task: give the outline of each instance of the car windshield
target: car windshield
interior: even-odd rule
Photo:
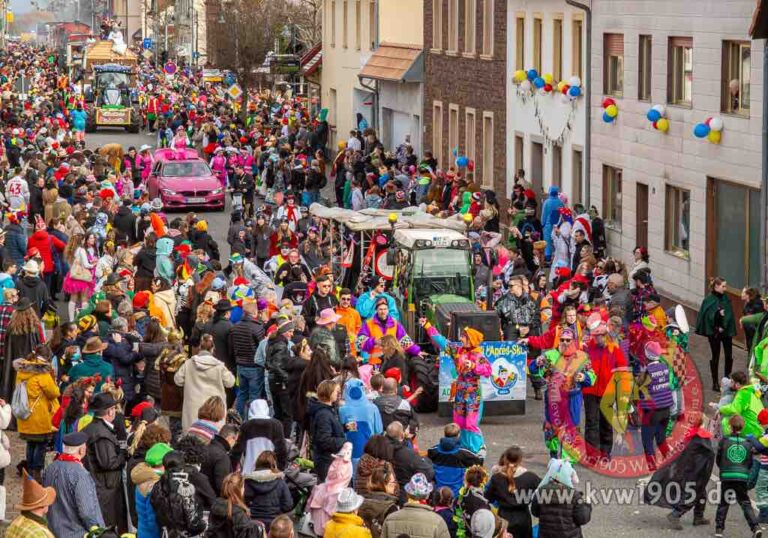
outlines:
[[[438,293],[449,293],[469,297],[471,288],[471,271],[469,254],[467,250],[438,248],[414,251],[414,280],[420,296]]]
[[[129,86],[129,76],[127,73],[107,72],[97,74],[97,87],[104,88],[112,85],[119,88]]]
[[[211,175],[211,171],[207,164],[203,162],[170,162],[165,164],[162,171],[162,175],[166,177],[202,177]]]

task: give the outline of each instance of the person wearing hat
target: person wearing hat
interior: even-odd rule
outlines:
[[[93,478],[81,463],[86,454],[88,436],[83,432],[72,432],[63,437],[63,450],[44,471],[42,477],[42,486],[55,487],[58,492],[55,502],[50,507],[47,518],[50,529],[57,538],[81,538],[94,526],[103,527],[104,521],[99,506],[92,500],[96,498],[96,486]]]
[[[420,347],[414,343],[400,322],[396,320],[390,315],[389,303],[386,297],[378,297],[375,303],[375,315],[371,318],[364,321],[357,337],[357,349],[370,364],[380,364],[383,353],[380,343],[381,338],[386,334],[393,335],[406,353],[413,357],[421,353]]]
[[[590,335],[584,350],[589,358],[596,376],[594,385],[583,388],[585,415],[585,439],[589,449],[599,450],[598,457],[610,457],[613,441],[614,426],[624,430],[633,388],[631,368],[618,342],[609,334],[607,322],[601,317],[600,313],[594,312],[587,317],[586,325]],[[612,407],[615,401],[617,406],[615,412]],[[610,402],[609,407],[602,402]]]
[[[215,305],[213,318],[202,327],[202,333],[207,333],[213,337],[214,345],[212,352],[214,356],[235,370],[235,362],[231,352],[229,335],[233,327],[230,319],[233,306],[231,301],[226,298],[220,298]]]
[[[45,283],[40,277],[40,266],[34,259],[30,259],[22,266],[22,276],[18,281],[19,298],[28,298],[32,305],[37,315],[41,316],[42,310],[44,306],[50,299],[50,294],[48,288]]]
[[[120,533],[127,532],[127,507],[125,503],[123,473],[128,454],[122,449],[115,432],[118,403],[110,393],[102,392],[94,395],[89,404],[89,412],[93,412],[94,419],[82,431],[88,435],[87,448],[84,464],[95,480],[98,501],[106,526],[117,526]]]
[[[17,504],[16,508],[20,513],[5,530],[4,537],[9,538],[54,538],[54,534],[50,531],[45,517],[50,507],[56,500],[56,490],[52,487],[43,487],[24,470],[22,478],[22,496],[21,503]]]
[[[83,358],[81,362],[75,365],[69,370],[68,374],[72,382],[82,378],[90,377],[99,374],[100,380],[96,387],[96,391],[100,390],[103,383],[109,378],[114,379],[115,375],[114,367],[108,362],[103,359],[102,354],[107,348],[109,344],[102,342],[99,336],[91,336],[85,343],[81,350]]]
[[[583,536],[581,528],[591,520],[592,505],[584,500],[582,493],[575,488],[578,481],[578,477],[570,461],[566,458],[553,458],[549,460],[546,474],[536,491],[531,503],[531,512],[534,516],[539,518],[539,534],[542,538],[549,537],[579,537]]]
[[[355,492],[353,488],[346,487],[339,492],[336,505],[336,510],[331,517],[331,520],[325,525],[324,538],[371,538],[372,534],[366,527],[362,518],[358,515],[358,511],[364,501],[363,497]]]
[[[204,220],[199,220],[195,225],[195,232],[193,242],[193,250],[203,250],[211,260],[220,260],[220,252],[218,243],[212,238],[208,231],[208,223]]]
[[[433,485],[423,473],[415,473],[404,487],[407,502],[401,509],[387,516],[381,530],[381,538],[396,538],[403,535],[437,538],[450,538],[450,533],[446,524],[442,517],[433,511],[427,502],[433,489]]]
[[[286,318],[282,318],[278,322],[276,334],[269,338],[267,343],[265,360],[269,383],[269,391],[271,395],[274,409],[274,418],[282,422],[286,437],[290,437],[293,425],[293,408],[292,401],[295,396],[291,392],[296,387],[288,387],[289,374],[287,368],[292,357],[290,349],[295,327],[294,323]]]
[[[641,412],[641,435],[646,461],[651,472],[656,471],[654,441],[664,459],[670,449],[666,442],[666,431],[674,401],[670,385],[670,370],[666,360],[662,360],[663,348],[657,341],[650,341],[645,344],[645,357],[647,361],[645,368],[640,371],[637,381],[640,399],[638,405]]]
[[[337,324],[341,316],[335,313],[334,308],[326,308],[319,312],[319,314],[315,319],[315,326],[310,335],[309,343],[312,350],[321,347],[326,351],[332,365],[337,368],[341,365],[343,358],[348,355],[349,347],[349,341],[345,329]]]
[[[131,471],[130,476],[131,480],[136,486],[134,494],[137,518],[137,535],[152,537],[161,536],[161,531],[158,525],[154,509],[151,503],[151,495],[153,488],[164,472],[163,459],[165,455],[173,451],[171,446],[163,442],[157,442],[147,450],[143,461],[138,463]]]

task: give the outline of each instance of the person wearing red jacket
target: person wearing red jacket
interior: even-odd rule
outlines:
[[[547,331],[543,335],[530,336],[519,341],[526,344],[531,348],[538,349],[543,351],[557,348],[559,345],[560,336],[564,328],[570,328],[576,336],[576,345],[579,350],[583,349],[584,339],[584,335],[582,326],[578,320],[576,306],[569,305],[564,308],[564,314],[559,323],[551,322]]]
[[[35,248],[38,252],[43,261],[43,279],[50,291],[52,288],[52,281],[55,270],[55,266],[53,258],[53,249],[63,252],[67,244],[58,238],[48,233],[44,220],[37,214],[35,225],[35,232],[29,237],[27,245],[27,254],[29,255]]]
[[[585,438],[589,452],[601,458],[610,458],[613,442],[614,428],[621,430],[625,429],[632,392],[632,374],[628,361],[618,343],[609,336],[607,322],[596,311],[587,318],[587,327],[591,336],[583,348],[589,357],[597,381],[590,386],[583,389],[585,416]]]

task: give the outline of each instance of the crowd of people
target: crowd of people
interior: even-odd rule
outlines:
[[[137,532],[138,537],[183,536],[288,538],[300,534],[332,538],[469,537],[577,537],[590,520],[591,508],[578,491],[576,469],[627,455],[622,440],[638,434],[641,457],[652,482],[696,485],[694,499],[648,503],[668,507],[670,526],[682,529],[681,516],[693,509],[693,525],[711,525],[704,515],[707,480],[716,461],[723,490],[733,492],[755,537],[768,516],[768,411],[763,409],[762,385],[767,383],[768,298],[746,289],[744,326],[752,343],[753,364],[734,371],[731,344],[737,324],[723,279],[716,278],[698,314],[695,332],[710,339],[712,388],[722,393],[710,429],[686,402],[689,328],[679,309],[665,310],[654,286],[648,251],[638,246],[632,266],[608,256],[604,229],[596,208],[572,205],[556,187],[537,194],[520,170],[510,194],[480,189],[467,167],[439,166],[429,152],[417,156],[408,140],[388,151],[371,128],[357,129],[327,158],[329,126],[304,98],[269,92],[252,95],[245,110],[188,67],[168,78],[150,64],[141,65],[137,84],[146,131],[157,132],[156,148],[194,149],[236,197],[225,245],[217,243],[203,214],[166,215],[161,199],[149,199],[144,183],[154,162],[152,146],[88,148],[83,117],[88,107],[52,52],[12,43],[0,56],[2,94],[0,167],[5,218],[0,235],[0,359],[0,428],[17,431],[26,453],[14,453],[5,434],[0,445],[0,468],[17,461],[24,492],[5,536],[78,538],[96,532]],[[472,250],[476,304],[499,315],[503,338],[528,346],[527,372],[533,398],[544,401],[544,439],[550,458],[543,478],[526,468],[523,450],[511,445],[492,466],[480,426],[483,408],[482,380],[493,372],[480,347],[487,334],[463,327],[455,344],[422,317],[418,335],[406,332],[386,279],[365,274],[356,288],[340,287],[332,266],[328,221],[309,214],[306,207],[320,200],[329,181],[336,206],[352,209],[412,209],[466,222]],[[458,375],[451,389],[453,416],[435,447],[419,446],[418,388],[410,386],[409,361],[428,352],[449,354]],[[682,455],[672,454],[668,438],[683,428],[686,442]],[[729,507],[724,499],[717,508],[714,530],[722,536]],[[28,97],[14,93],[13,81],[22,74],[32,82]],[[754,512],[747,492],[756,481],[758,514]],[[718,366],[721,344],[725,355],[723,380]],[[674,456],[691,465],[667,465]]]

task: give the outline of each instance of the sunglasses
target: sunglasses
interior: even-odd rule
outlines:
[[[561,339],[560,342],[563,343],[570,343],[573,341],[570,339]]]

